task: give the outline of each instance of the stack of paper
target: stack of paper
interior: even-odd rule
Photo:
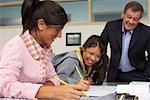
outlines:
[[[131,85],[150,85],[150,82],[140,82],[134,81],[129,84]]]
[[[135,95],[139,97],[139,100],[150,100],[150,83],[148,82],[132,82],[128,85],[117,85],[117,93],[129,93],[131,95]]]

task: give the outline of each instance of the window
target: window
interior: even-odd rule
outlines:
[[[77,1],[74,0],[74,2],[69,1],[71,2],[67,2],[59,3],[65,10],[70,16],[69,19],[70,17],[70,22],[75,23],[80,22],[80,23],[84,22],[82,23],[87,22],[88,18],[88,0],[75,0]]]
[[[90,20],[92,20],[89,22],[100,22],[104,21],[113,20],[121,17],[122,16],[122,12],[124,8],[124,7],[129,0],[92,0],[92,15]],[[69,22],[72,23],[88,23],[90,16],[89,18],[88,12],[91,10],[88,10],[89,2],[90,4],[89,0],[57,0],[59,1],[58,3],[65,9],[68,16]],[[0,4],[2,2],[6,2],[15,1],[16,3],[16,5],[2,6],[0,6],[0,26],[11,25],[21,25],[21,6],[22,0],[0,0]],[[142,18],[146,20],[148,20],[148,16],[147,11],[148,13],[147,6],[147,0],[133,0],[142,4],[144,8],[145,12],[143,17]],[[17,2],[19,1],[20,3],[18,4]]]
[[[123,11],[125,6],[129,1],[130,0],[92,0],[93,8],[92,6],[93,20],[94,22],[107,21],[116,19],[121,18],[122,14]],[[142,4],[144,8],[145,12],[143,18],[143,19],[147,19],[147,0],[133,0],[136,1]]]

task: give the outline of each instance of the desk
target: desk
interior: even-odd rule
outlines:
[[[79,100],[115,100],[115,94],[110,94],[112,95],[109,95],[101,97],[81,97],[81,99]],[[0,98],[0,100],[32,100],[30,99],[20,99],[6,98]],[[40,100],[49,100],[47,99],[39,99]],[[34,100],[38,100],[38,99],[34,99]]]
[[[115,100],[115,93],[113,93],[108,95],[97,97],[81,97],[81,99],[79,100]],[[110,82],[112,83],[104,82],[102,86],[102,87],[105,86],[105,87],[108,86],[112,86],[116,87],[118,83],[119,84],[128,84],[126,83],[119,83],[113,82],[115,83]],[[4,98],[0,98],[0,100],[32,100],[30,99],[18,99]],[[47,99],[39,99],[42,100],[49,100]],[[38,99],[33,99],[36,100]]]
[[[115,92],[105,95],[97,97],[81,97],[81,100],[115,100],[115,94],[116,90]],[[111,91],[113,88],[112,87],[114,87],[115,90],[115,87],[117,90],[117,85],[120,84],[130,84],[126,82],[104,82],[102,86],[101,84],[101,89],[102,91],[99,92],[109,92],[111,92],[109,90],[105,89],[104,90],[104,91],[103,90],[103,88],[105,88],[108,86],[108,87],[111,86],[112,89],[109,88]]]
[[[79,100],[115,100],[115,94],[111,94],[109,95],[98,97],[81,97],[81,99]]]
[[[115,100],[115,94],[112,94],[108,95],[100,97],[81,97],[81,99],[79,100]],[[30,99],[20,99],[6,98],[0,98],[0,100],[32,100]],[[39,99],[40,100],[49,100],[47,99]],[[38,99],[34,99],[34,100],[38,100]]]

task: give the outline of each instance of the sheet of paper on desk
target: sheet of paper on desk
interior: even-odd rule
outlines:
[[[127,93],[134,94],[138,93],[143,94],[149,94],[149,86],[145,85],[117,85],[117,93]]]
[[[145,82],[133,81],[132,83],[131,81],[129,85],[150,85],[150,82]]]
[[[150,94],[149,89],[149,85],[147,85],[144,83],[142,83],[142,85],[138,83],[139,84],[137,84],[133,83],[135,84],[123,85],[117,85],[117,93],[129,93],[131,95],[135,95],[139,97],[139,100],[150,100]]]
[[[116,92],[117,87],[115,86],[103,86],[94,85],[90,86],[90,89],[88,91],[88,96],[100,96],[98,97],[108,95]]]

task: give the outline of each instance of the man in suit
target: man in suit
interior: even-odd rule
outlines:
[[[144,12],[142,5],[137,2],[130,2],[125,6],[123,14],[123,18],[118,20],[108,22],[105,27],[101,35],[105,41],[105,42],[107,46],[109,42],[110,43],[111,53],[110,61],[108,71],[107,77],[107,81],[114,82],[122,82],[141,81],[150,81],[150,27],[145,25],[140,22],[139,22]]]

